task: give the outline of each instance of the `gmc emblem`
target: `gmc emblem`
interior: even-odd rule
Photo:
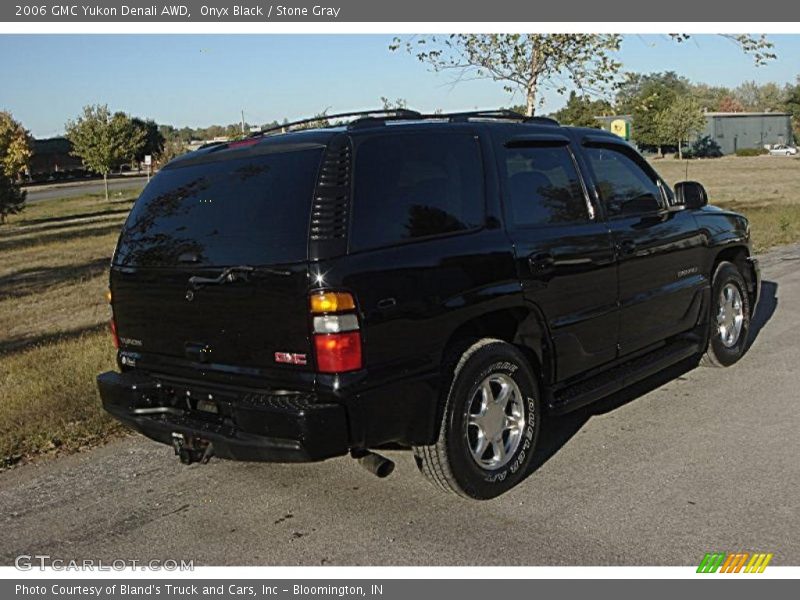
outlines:
[[[274,357],[276,363],[299,365],[307,365],[307,354],[301,353],[275,352]]]

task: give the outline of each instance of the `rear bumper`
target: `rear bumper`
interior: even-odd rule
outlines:
[[[318,403],[311,394],[284,392],[266,394],[244,389],[217,388],[191,383],[178,383],[140,374],[108,372],[98,375],[97,382],[104,409],[121,422],[154,440],[171,445],[175,434],[213,444],[213,456],[237,460],[279,462],[311,462],[346,454],[349,450],[347,421],[345,407],[334,403]]]

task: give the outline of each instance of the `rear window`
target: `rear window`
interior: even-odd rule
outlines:
[[[478,141],[469,133],[440,134],[397,134],[377,137],[366,140],[358,148],[355,169],[354,204],[351,229],[350,248],[354,251],[390,245],[415,239],[464,231],[478,227],[483,224],[485,213],[483,171]]]
[[[118,247],[115,263],[128,266],[169,266],[184,263],[227,266],[240,264],[265,265],[306,260],[308,231],[311,203],[322,151],[315,148],[232,159],[224,159],[162,170],[147,186],[135,204],[126,222]]]

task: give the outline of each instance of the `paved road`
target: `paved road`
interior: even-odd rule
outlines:
[[[476,503],[437,493],[417,472],[409,453],[387,452],[399,465],[387,480],[377,480],[347,458],[300,466],[213,462],[206,466],[181,467],[169,449],[135,436],[87,453],[0,473],[0,563],[9,564],[17,554],[45,553],[59,558],[195,559],[196,564],[698,564],[706,550],[775,552],[774,564],[800,564],[800,377],[800,246],[768,255],[764,267],[765,282],[756,338],[748,355],[732,369],[677,369],[643,386],[586,410],[547,422],[541,466],[516,489],[493,502]]]
[[[35,186],[27,188],[27,202],[35,202],[43,200],[78,196],[87,194],[102,193],[104,189],[103,180],[89,180],[87,181],[63,183],[43,186]],[[109,180],[109,193],[122,190],[141,190],[147,182],[146,177],[128,176]]]

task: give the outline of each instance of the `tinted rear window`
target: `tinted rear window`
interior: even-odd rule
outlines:
[[[389,245],[420,238],[469,230],[483,225],[485,214],[483,170],[478,142],[472,134],[465,133],[441,134],[399,134],[376,137],[365,141],[358,147],[355,170],[355,191],[350,246],[353,251]]]
[[[318,148],[299,151],[275,153],[251,157],[222,160],[163,170],[151,181],[135,204],[126,222],[117,250],[115,263],[133,266],[167,266],[190,262],[203,265],[262,265],[292,262],[306,259],[310,207],[322,151]]]

